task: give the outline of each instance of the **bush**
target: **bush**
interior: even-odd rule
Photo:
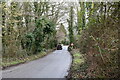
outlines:
[[[86,54],[88,55],[86,56],[88,61],[90,65],[88,71],[92,74],[89,76],[93,77],[97,77],[101,78],[99,77],[109,78],[107,77],[112,78],[117,78],[118,76],[118,64],[117,60],[118,62],[118,56],[117,58],[118,54],[118,30],[117,32],[118,27],[115,23],[111,21],[112,22],[110,23],[114,25],[109,25],[104,26],[104,24],[98,25],[97,24],[94,26],[87,28],[89,29],[84,30],[80,38],[79,43],[81,53]],[[110,18],[108,18],[106,23],[108,23]]]
[[[56,43],[55,38],[51,38],[54,37],[55,31],[55,26],[54,28],[55,24],[48,19],[44,18],[40,18],[42,19],[38,19],[36,23],[36,28],[32,31],[34,32],[26,33],[25,35],[21,43],[22,43],[23,50],[24,49],[26,49],[28,55],[29,54],[37,54],[35,53],[40,52],[44,49],[49,47],[50,48],[56,47],[55,46]]]

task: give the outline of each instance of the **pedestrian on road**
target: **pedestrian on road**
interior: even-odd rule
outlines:
[[[72,42],[68,47],[68,51],[72,51],[74,44]]]

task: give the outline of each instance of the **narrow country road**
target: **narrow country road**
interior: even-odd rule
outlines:
[[[70,53],[67,50],[67,46],[63,46],[63,50],[57,50],[50,54],[40,59],[36,60],[23,64],[22,64],[18,66],[12,67],[8,69],[2,71],[2,77],[5,78],[64,78],[64,76],[66,76],[72,60],[71,57]]]

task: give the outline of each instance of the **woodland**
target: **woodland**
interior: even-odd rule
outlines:
[[[57,37],[56,38],[57,32],[60,28],[64,33],[66,38],[61,41],[62,44],[69,45],[70,43],[74,43],[74,46],[70,51],[72,54],[77,53],[77,55],[72,57],[75,59],[76,57],[81,58],[79,55],[82,55],[84,59],[84,63],[81,63],[78,59],[77,63],[74,64],[74,60],[71,68],[69,78],[119,78],[120,71],[119,70],[119,46],[120,48],[118,35],[120,27],[120,2],[76,2],[72,3],[62,2],[11,2],[7,1],[9,2],[0,2],[1,12],[1,19],[2,39],[2,63],[5,67],[9,62],[13,61],[17,61],[22,60],[35,55],[42,54],[50,49],[55,49],[59,41]],[[85,69],[81,69],[81,65],[83,68]],[[59,27],[62,25],[62,28]]]

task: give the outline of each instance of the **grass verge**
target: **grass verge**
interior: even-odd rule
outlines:
[[[52,50],[49,50],[45,52],[41,52],[35,55],[28,56],[23,58],[17,58],[13,60],[8,59],[10,60],[8,61],[4,60],[6,61],[3,60],[1,64],[2,66],[2,68],[3,70],[9,67],[14,66],[28,62],[41,58],[52,52],[54,50],[50,49]]]
[[[84,57],[84,54],[82,54],[78,51],[80,50],[74,49],[71,51],[72,59],[73,59],[72,62],[70,70],[68,75],[67,78],[71,80],[75,78],[86,78],[87,76],[86,70],[88,67],[88,63],[87,65],[86,61]]]

